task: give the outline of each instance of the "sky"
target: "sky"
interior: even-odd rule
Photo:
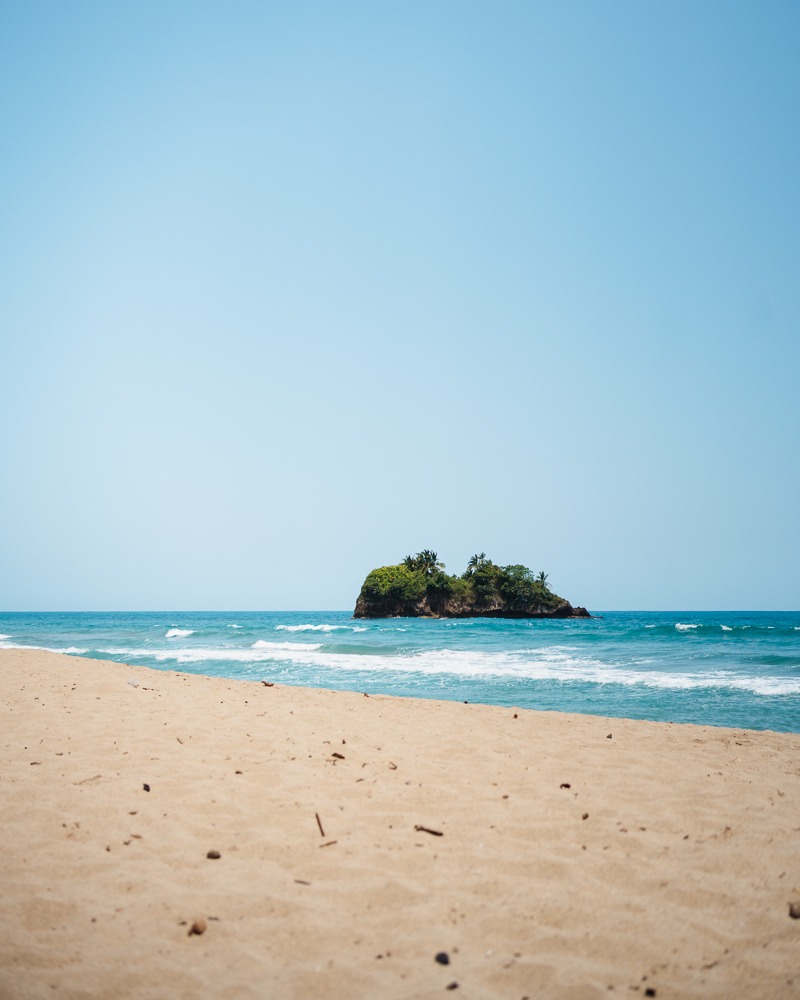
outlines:
[[[351,609],[367,571],[428,547],[458,574],[474,552],[548,572],[554,591],[589,609],[798,609],[800,457],[800,5],[792,2],[589,0],[404,0],[400,2],[4,0],[0,22],[0,610]]]

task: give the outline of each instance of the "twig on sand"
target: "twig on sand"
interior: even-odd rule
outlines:
[[[316,820],[320,833],[323,838],[325,837],[325,833],[318,813],[315,813]]]
[[[443,832],[432,829],[425,826],[417,824],[414,828],[416,832],[424,832],[437,837],[443,836]]]

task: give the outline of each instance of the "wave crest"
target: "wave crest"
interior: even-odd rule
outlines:
[[[355,630],[352,626],[346,625],[316,624],[306,624],[290,625],[280,624],[275,626],[275,630],[284,631],[295,633],[308,631],[317,632],[331,632],[341,630]]]
[[[322,643],[303,643],[281,642],[272,642],[264,640],[257,640],[252,644],[251,648],[256,649],[297,650],[317,650],[322,648]]]

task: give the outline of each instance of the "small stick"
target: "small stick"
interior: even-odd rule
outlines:
[[[320,833],[323,838],[325,837],[325,833],[318,813],[315,813],[316,820]]]
[[[327,842],[320,845],[319,844],[320,848],[323,848],[337,844],[337,840],[332,840]]]
[[[422,825],[416,824],[414,830],[420,832],[424,832],[434,836],[443,836],[443,832],[431,829],[426,827]]]

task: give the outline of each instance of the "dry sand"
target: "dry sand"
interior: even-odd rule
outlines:
[[[800,736],[650,723],[227,681],[31,651],[1,652],[2,728],[0,879],[0,995],[4,998],[342,998],[594,998],[614,996],[792,998],[800,997],[800,920],[789,917],[789,904],[800,896]]]

